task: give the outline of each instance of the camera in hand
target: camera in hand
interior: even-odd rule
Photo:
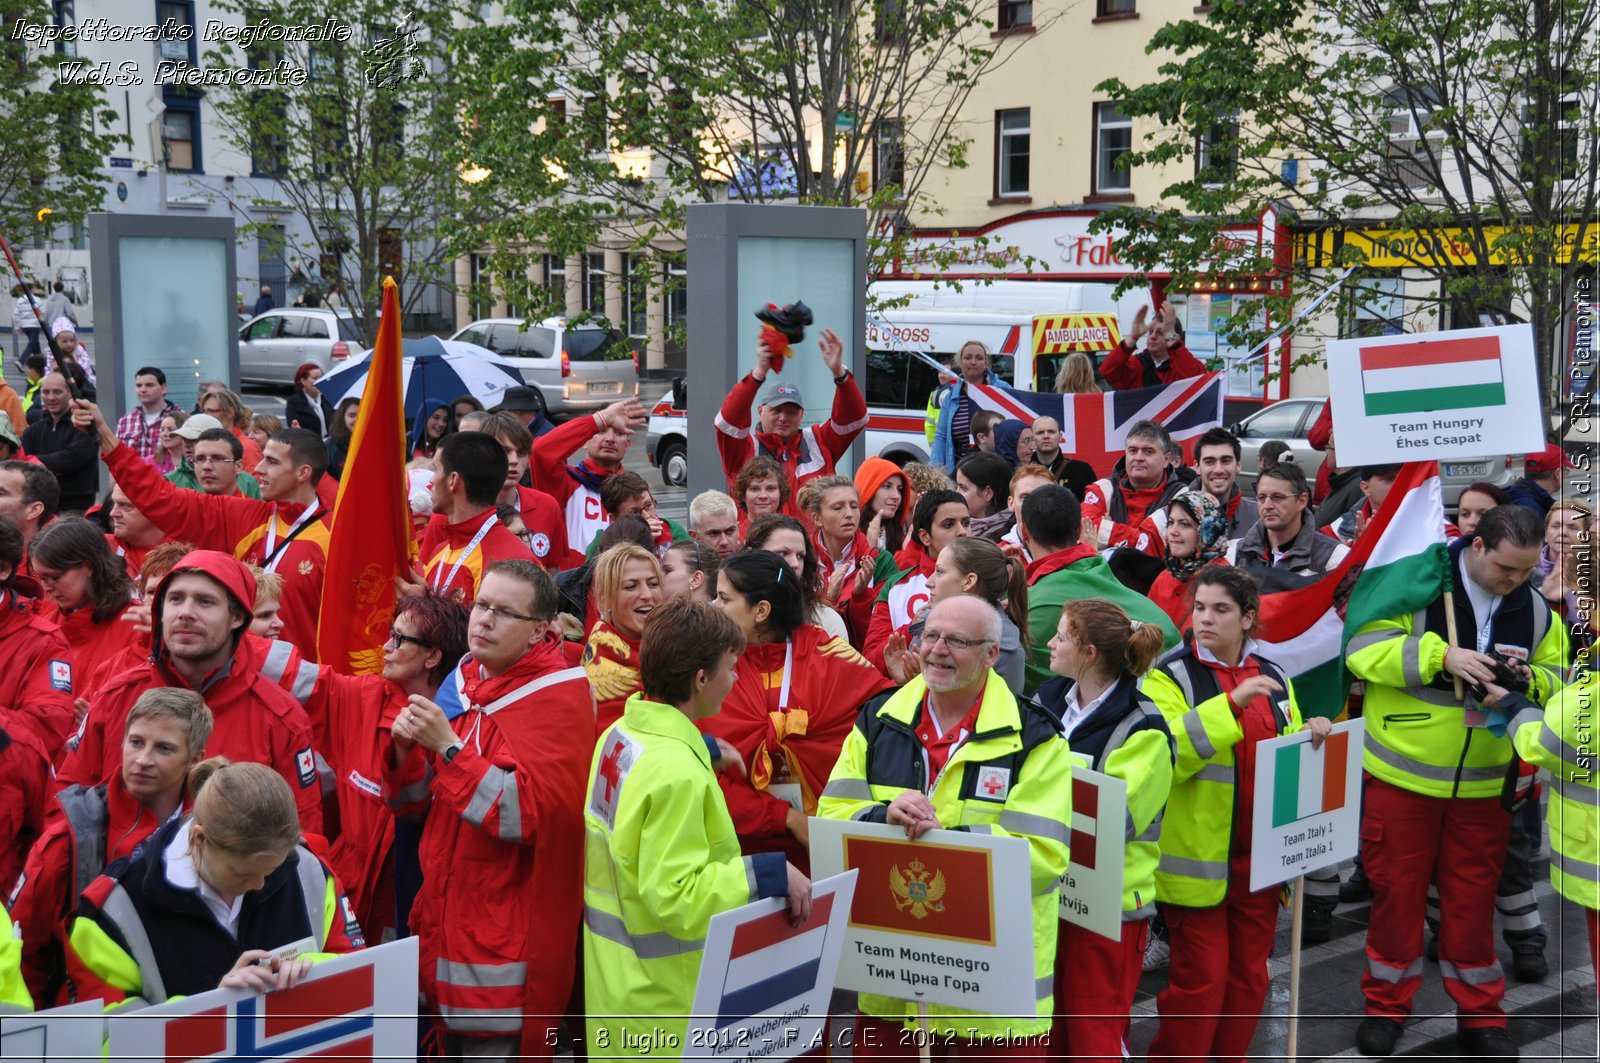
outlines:
[[[1529,681],[1522,672],[1512,666],[1524,664],[1519,660],[1508,656],[1496,650],[1488,655],[1493,659],[1493,683],[1512,692],[1525,695],[1529,692]],[[1483,702],[1488,696],[1488,691],[1483,684],[1468,684],[1468,689],[1476,701]]]

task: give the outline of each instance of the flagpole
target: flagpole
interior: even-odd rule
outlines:
[[[1459,648],[1456,614],[1454,609],[1453,590],[1447,588],[1443,593],[1443,603],[1447,632],[1447,640],[1450,648]],[[1464,690],[1462,677],[1453,673],[1454,694],[1457,701],[1464,701]]]
[[[918,1039],[919,1049],[919,1055],[921,1063],[931,1063],[930,1028],[929,1005],[924,1001],[918,1001],[917,1006],[919,1035]]]
[[[1297,1056],[1298,1017],[1301,967],[1301,937],[1303,918],[1304,875],[1294,879],[1291,923],[1290,980],[1288,1007],[1288,1024],[1286,1050],[1286,1058],[1292,1062]]]

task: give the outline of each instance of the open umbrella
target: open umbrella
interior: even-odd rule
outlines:
[[[470,394],[488,408],[498,405],[505,389],[526,383],[518,369],[487,349],[474,344],[430,337],[402,341],[402,376],[404,383],[404,408],[407,418],[415,418],[428,398],[448,403],[461,396]],[[317,387],[330,402],[336,405],[347,397],[360,397],[365,387],[371,358],[369,354],[332,371],[317,382]]]

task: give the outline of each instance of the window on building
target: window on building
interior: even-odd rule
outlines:
[[[201,159],[199,137],[198,104],[193,100],[181,105],[168,100],[163,114],[162,127],[168,172],[201,172]]]
[[[669,329],[681,329],[686,327],[687,309],[686,259],[682,253],[667,256],[664,270],[666,313],[666,324]]]
[[[157,5],[157,20],[160,31],[158,54],[160,59],[195,65],[194,4],[188,0],[161,0]]]
[[[875,38],[879,44],[894,44],[903,40],[906,32],[906,7],[905,0],[874,0],[874,26]]]
[[[1204,185],[1217,186],[1231,181],[1237,172],[1239,127],[1236,119],[1230,116],[1221,118],[1214,122],[1199,139],[1196,152],[1196,176]]]
[[[567,122],[567,114],[568,102],[565,97],[557,97],[546,100],[545,125],[545,130],[555,140],[560,140],[565,134]]]
[[[53,21],[58,29],[76,28],[75,0],[54,0]],[[55,44],[56,54],[69,58],[76,58],[78,54],[77,41],[58,38]]]
[[[567,281],[566,262],[563,257],[546,253],[543,257],[545,283],[556,314],[566,313],[566,287]]]
[[[1552,99],[1526,99],[1522,108],[1522,159],[1525,177],[1532,179],[1539,170],[1567,181],[1577,177],[1583,118],[1582,97],[1576,92],[1552,94]]]
[[[1033,0],[999,0],[997,28],[1002,31],[1031,26],[1033,21],[1032,16]]]
[[[1026,108],[996,111],[996,174],[995,189],[997,197],[1027,195],[1029,191],[1030,110]]]
[[[622,260],[623,280],[623,315],[629,337],[644,338],[647,334],[648,284],[648,274],[644,256],[629,253],[624,255]]]
[[[1443,132],[1434,126],[1433,116],[1434,104],[1426,95],[1397,91],[1389,95],[1387,166],[1390,177],[1400,180],[1409,189],[1437,187],[1439,170],[1442,162]]]
[[[1365,278],[1346,286],[1344,319],[1342,323],[1342,338],[1362,338],[1401,334],[1406,331],[1405,280],[1399,277]]]
[[[487,255],[474,254],[470,256],[469,301],[469,316],[475,320],[491,316],[493,309],[492,277],[489,270],[489,259]]]
[[[905,181],[905,130],[903,120],[896,118],[883,118],[877,122],[877,134],[874,145],[875,157],[874,175],[876,188],[892,185],[903,188]]]
[[[1096,0],[1096,17],[1101,18],[1124,15],[1136,14],[1136,0]]]
[[[1094,113],[1095,158],[1094,181],[1094,192],[1098,194],[1125,193],[1131,189],[1131,170],[1118,165],[1118,160],[1132,151],[1132,119],[1123,114],[1111,103],[1096,103]]]
[[[257,90],[256,97],[258,120],[252,124],[250,144],[253,177],[278,177],[286,173],[287,163],[284,135],[287,121],[287,97],[281,90]]]
[[[406,109],[387,93],[379,93],[373,102],[369,113],[371,125],[374,154],[381,154],[386,161],[392,164],[404,156]]]
[[[312,158],[314,175],[320,180],[329,180],[335,176],[338,160],[344,154],[337,149],[345,140],[345,118],[341,102],[334,96],[325,96],[311,100],[310,104],[312,135],[312,143],[306,147]]]
[[[583,290],[583,302],[585,310],[590,314],[601,317],[605,316],[606,284],[605,254],[601,252],[590,252],[585,255],[585,266]]]

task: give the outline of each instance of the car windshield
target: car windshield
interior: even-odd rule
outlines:
[[[563,332],[562,348],[571,361],[600,361],[627,357],[629,353],[623,344],[622,334],[616,330],[594,329],[576,329]]]

